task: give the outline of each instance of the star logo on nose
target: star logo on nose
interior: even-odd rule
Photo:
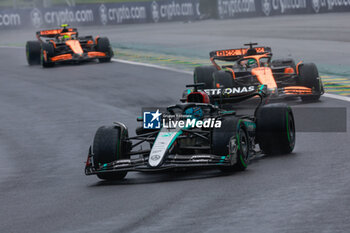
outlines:
[[[151,121],[152,122],[155,120],[159,121],[159,117],[162,115],[159,111],[159,108],[156,112],[151,114],[153,117]]]

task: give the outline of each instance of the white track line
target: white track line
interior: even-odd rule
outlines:
[[[349,97],[338,95],[328,93],[324,93],[323,97],[324,95],[324,97],[336,99],[344,101],[350,102],[350,97]]]
[[[25,47],[13,46],[0,46],[0,48],[4,48],[15,49],[22,49]]]
[[[112,61],[116,62],[121,63],[127,64],[140,66],[154,68],[158,69],[171,71],[180,73],[192,75],[193,73],[193,72],[181,70],[179,69],[162,66],[158,65],[131,61],[119,59],[112,58]],[[327,93],[326,93],[322,96],[329,98],[345,101],[350,102],[350,97],[343,96]],[[20,49],[23,49],[23,47],[9,46],[0,46],[0,48]]]
[[[186,74],[188,74],[192,75],[193,73],[193,72],[181,70],[179,69],[167,67],[153,64],[144,63],[131,61],[118,59],[113,58],[112,61],[116,61],[115,62],[127,64],[140,66],[154,68],[158,69],[171,71]]]

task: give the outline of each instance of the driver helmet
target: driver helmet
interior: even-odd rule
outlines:
[[[62,37],[63,40],[70,40],[71,39],[71,35],[67,34],[64,34]]]
[[[248,67],[252,67],[257,66],[257,63],[255,59],[248,59],[247,64]]]

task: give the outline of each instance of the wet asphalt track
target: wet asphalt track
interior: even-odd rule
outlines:
[[[350,227],[350,190],[349,133],[297,133],[297,143],[294,154],[264,158],[253,162],[247,171],[225,176],[216,171],[190,172],[183,174],[153,174],[129,173],[125,181],[112,183],[101,182],[95,177],[85,177],[83,171],[87,150],[95,131],[100,125],[109,124],[116,120],[125,122],[133,133],[141,106],[164,106],[176,102],[191,77],[186,74],[117,63],[103,64],[94,63],[45,69],[27,66],[22,49],[1,48],[0,123],[0,232],[53,232],[223,232],[346,232]],[[329,107],[333,106],[346,107],[349,113],[350,103],[322,97],[321,102],[305,106]],[[326,35],[330,47],[339,48],[341,42],[332,42]],[[284,39],[274,39],[281,48]],[[324,54],[318,53],[314,57],[319,60]],[[168,28],[177,27],[177,24],[168,24]],[[310,115],[304,117],[317,118]],[[333,62],[343,63],[339,60]]]

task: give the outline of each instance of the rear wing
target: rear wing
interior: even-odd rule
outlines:
[[[39,31],[36,33],[37,37],[40,37],[53,38],[62,33],[73,32],[77,33],[79,31],[75,28],[64,28],[62,29],[63,28],[59,29],[45,30]]]
[[[215,60],[230,61],[235,61],[245,56],[256,55],[271,53],[271,48],[269,47],[256,47],[254,48],[241,48],[235,49],[219,50],[210,52],[210,56],[211,60],[217,59]]]

